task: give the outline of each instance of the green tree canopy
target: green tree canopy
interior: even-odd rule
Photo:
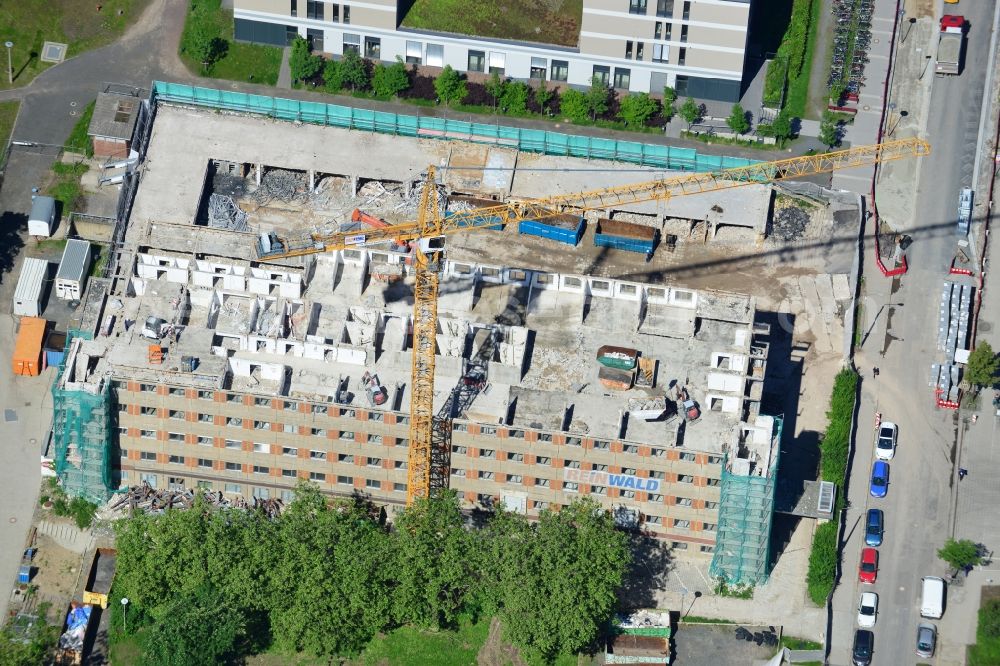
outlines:
[[[540,81],[538,88],[536,88],[534,93],[535,101],[542,113],[548,113],[549,107],[555,96],[555,91],[546,87],[545,81]]]
[[[780,141],[784,141],[792,136],[792,125],[787,111],[781,110],[774,119],[771,125],[773,136]]]
[[[603,116],[608,110],[612,91],[599,77],[595,76],[592,79],[590,88],[586,94],[586,99],[592,119],[595,120],[599,116]]]
[[[434,81],[434,87],[439,99],[449,106],[453,103],[461,103],[468,93],[466,83],[462,76],[449,65],[446,65],[442,71]]]
[[[630,94],[621,99],[619,107],[618,117],[624,121],[627,125],[635,127],[640,127],[644,126],[648,119],[654,115],[658,108],[658,104],[648,93],[639,93],[637,94]]]
[[[523,115],[527,110],[527,104],[530,92],[529,87],[524,82],[516,81],[508,81],[505,86],[502,94],[501,103],[502,109],[505,113],[513,115]]]
[[[292,78],[297,81],[305,81],[320,73],[324,66],[323,58],[312,54],[312,47],[308,40],[300,36],[296,36],[293,42],[289,60],[289,67]]]
[[[336,93],[342,90],[344,85],[342,65],[341,61],[327,60],[324,66],[323,75],[325,86],[325,90],[330,93]]]
[[[394,546],[397,586],[395,592],[395,615],[399,621],[425,627],[442,628],[454,625],[462,608],[465,594],[474,581],[470,552],[471,544],[454,492],[447,492],[437,497],[418,500],[397,519]]]
[[[574,89],[567,89],[562,93],[560,105],[561,113],[573,122],[584,122],[590,117],[590,107],[586,95],[579,91]]]
[[[388,66],[380,63],[375,66],[372,78],[372,89],[376,97],[387,99],[394,97],[409,88],[410,82],[407,68],[401,59],[397,57],[396,62]]]
[[[982,563],[982,549],[980,545],[968,539],[957,540],[950,538],[946,540],[943,547],[937,551],[938,557],[956,570],[960,570]]]
[[[693,98],[688,97],[680,108],[680,116],[687,122],[689,127],[699,120],[703,116],[701,107],[697,104]]]
[[[142,655],[140,661],[141,666],[215,666],[237,656],[237,641],[246,633],[246,621],[241,611],[222,599],[221,594],[207,586],[169,600],[157,615],[156,629],[145,634]]]
[[[484,86],[487,92],[492,99],[493,107],[495,111],[497,107],[500,104],[507,85],[507,80],[500,76],[498,72],[495,70],[490,73],[490,76]]]
[[[340,63],[341,79],[344,85],[350,87],[351,91],[360,90],[366,90],[369,84],[369,78],[366,64],[356,52],[352,50],[348,50],[344,55]]]
[[[839,125],[836,116],[831,112],[827,110],[823,114],[820,125],[818,138],[821,143],[831,148],[839,144],[841,139]]]
[[[590,498],[574,503],[558,512],[543,511],[530,540],[513,540],[505,556],[507,583],[501,615],[508,638],[547,661],[562,653],[575,653],[592,644],[598,636],[601,626],[610,620],[617,603],[617,593],[631,559],[626,536],[614,528],[611,515]]]
[[[215,63],[225,55],[228,49],[228,42],[218,36],[213,28],[212,19],[208,10],[202,6],[194,11],[193,15],[189,20],[188,36],[185,42],[185,48],[191,57],[202,64],[206,72],[210,72]]]
[[[991,386],[995,383],[997,374],[1000,369],[1000,357],[992,349],[991,345],[984,341],[977,345],[970,354],[966,367],[964,377],[969,384],[975,387],[982,387]]]
[[[747,117],[747,113],[739,103],[733,105],[730,116],[725,120],[728,126],[735,134],[745,134],[750,128],[750,122]]]

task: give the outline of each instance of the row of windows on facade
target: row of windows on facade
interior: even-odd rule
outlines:
[[[655,7],[655,16],[663,18],[674,18],[674,0],[656,0]],[[648,15],[649,0],[628,0],[629,4],[629,13],[639,15]],[[688,20],[690,17],[691,1],[687,0],[683,0],[681,20]]]
[[[306,19],[327,20],[325,9],[327,4],[320,0],[305,0]],[[342,6],[337,3],[329,4],[331,10],[329,20],[335,23],[341,22],[345,24],[350,24],[351,20],[350,6],[346,4]],[[299,4],[297,0],[290,0],[290,14],[293,18],[298,16],[298,6]]]
[[[382,434],[364,434],[366,443],[373,444],[382,444],[387,440]],[[337,438],[346,441],[356,442],[356,435],[354,431],[336,430]],[[178,432],[167,432],[167,441],[182,443],[186,441],[186,435]],[[215,438],[210,436],[195,436],[195,443],[204,446],[213,446]],[[157,430],[139,429],[139,436],[144,439],[158,439]],[[238,449],[243,449],[242,440],[225,439],[225,448]],[[254,442],[254,452],[270,453],[269,444]],[[388,437],[389,441],[395,440],[394,445],[403,447],[408,446],[409,442],[408,438]],[[310,428],[310,435],[323,438],[327,437],[327,430],[318,428]],[[284,433],[294,434],[298,432],[298,427],[285,424]],[[119,437],[129,437],[129,429],[125,427],[118,427]],[[269,426],[254,429],[263,430],[270,430]],[[226,423],[233,426],[242,425],[237,423]]]
[[[495,481],[519,485],[523,484],[523,476],[519,474],[496,472],[485,470],[477,470],[476,479],[483,481]],[[533,481],[533,486],[541,488],[551,488],[551,478],[535,477]],[[561,484],[563,490],[569,492],[579,492],[579,483],[566,481]],[[607,495],[608,491],[606,486],[590,485],[590,493],[600,495]],[[467,478],[467,470],[461,468],[451,467],[451,476],[462,478]],[[693,505],[693,500],[681,497],[675,497],[675,504],[689,507]],[[637,496],[635,491],[627,489],[619,489],[619,496],[632,499]],[[694,477],[687,475],[678,475],[678,483],[693,484]],[[658,503],[663,501],[663,494],[648,494],[649,502]],[[716,487],[720,484],[719,479],[706,478],[706,486]],[[717,502],[705,501],[705,508],[713,509],[717,507]],[[651,472],[649,477],[660,479],[664,476],[662,472]],[[628,468],[622,473],[635,475],[635,469]],[[603,467],[605,472],[607,465],[595,465],[599,468]]]
[[[654,515],[643,515],[644,523],[651,525],[664,526],[676,529],[691,529],[691,521],[687,519],[677,519]],[[139,472],[139,481],[148,483],[152,487],[157,487],[158,474],[146,472]],[[168,476],[168,488],[178,490],[185,488],[186,481],[181,477]],[[354,488],[354,477],[346,475],[337,475],[336,485]],[[267,488],[255,487],[252,496],[267,500],[270,496],[270,492]],[[380,490],[383,484],[377,479],[365,479],[364,487],[373,490]],[[242,485],[226,482],[223,490],[228,493],[242,493]],[[540,500],[533,500],[530,508],[540,511],[549,508],[550,503]],[[210,481],[200,480],[197,484],[197,488],[212,491],[214,483]],[[701,531],[712,532],[717,531],[717,524],[701,522]],[[310,474],[310,481],[325,482],[326,474],[314,472]],[[406,493],[406,483],[393,483],[392,491],[396,493]],[[487,494],[478,494],[478,500],[492,502],[494,496]],[[284,501],[291,501],[292,491],[281,491],[281,496]],[[254,467],[254,473],[267,474],[267,468],[260,468]],[[122,483],[127,484],[127,472],[122,472]],[[283,476],[298,478],[294,473]]]
[[[292,401],[285,401],[264,397],[254,397],[253,406],[297,411],[299,403]],[[226,393],[226,402],[241,405],[245,405],[243,393]],[[215,401],[216,392],[212,390],[197,390],[197,398],[202,400]],[[341,417],[356,418],[356,411],[350,407],[336,406]],[[178,387],[168,387],[167,394],[172,397],[186,397],[186,389]],[[312,404],[310,410],[313,414],[324,415],[330,413],[327,405]],[[139,387],[141,392],[156,393],[158,388],[156,384],[141,383]],[[186,413],[182,410],[170,410],[170,418],[186,419]],[[368,416],[368,420],[383,421],[383,412],[371,411]],[[150,415],[156,414],[156,407],[142,407],[141,414]],[[397,415],[397,424],[403,424],[408,423],[408,417],[401,415]],[[118,411],[125,411],[127,407],[126,403],[120,402]],[[199,414],[200,420],[205,420],[206,414]]]
[[[367,456],[362,458],[366,467],[383,468],[382,458]],[[170,454],[167,458],[167,463],[185,465],[187,461],[187,457],[183,455]],[[139,451],[139,460],[153,462],[157,461],[157,453],[148,451]],[[344,464],[355,464],[355,456],[351,454],[338,454],[336,462]],[[311,450],[309,459],[316,460],[327,460],[327,453],[323,451]],[[197,466],[211,469],[214,465],[215,460],[204,458],[197,458]],[[240,472],[243,468],[241,463],[235,462],[225,462],[225,470]],[[261,465],[253,465],[253,473],[258,474],[270,474],[272,468]],[[408,466],[407,461],[394,461],[394,469],[406,470]],[[298,473],[293,469],[281,469],[282,476],[293,477]],[[287,456],[297,457],[297,449],[284,447]],[[128,453],[127,449],[121,449],[121,458],[127,458]]]
[[[271,445],[265,443],[253,442],[253,453],[271,454]],[[309,450],[309,456],[311,460],[323,461],[328,460],[328,452],[320,450]],[[524,454],[513,452],[506,452],[505,461],[516,463],[524,463]],[[351,453],[337,453],[336,462],[350,464],[355,462],[355,455]],[[364,456],[365,464],[370,467],[382,467],[382,457]],[[479,459],[497,459],[497,452],[493,449],[479,449]],[[282,447],[282,456],[298,458],[300,453],[297,447]],[[236,450],[243,450],[243,441],[226,439],[225,448]],[[550,467],[553,460],[548,456],[536,456],[534,465]],[[687,484],[694,484],[695,476],[687,474],[678,474],[676,483]],[[168,458],[169,463],[185,464],[186,456],[171,453]],[[156,461],[157,453],[149,451],[140,451],[140,459],[146,461]],[[582,463],[578,460],[564,460],[564,467],[570,469],[582,469]],[[482,480],[494,480],[494,471],[478,470],[478,478]],[[591,471],[609,472],[609,465],[590,463]],[[720,478],[704,477],[705,486],[716,487],[720,485]],[[466,470],[462,468],[452,467],[451,475],[459,477],[466,477]],[[650,470],[649,478],[665,480],[665,472]],[[534,485],[549,488],[549,478],[535,478]],[[638,469],[631,467],[626,467],[620,472],[625,475],[638,476]],[[521,475],[508,474],[506,481],[521,484]],[[453,454],[466,455],[467,448],[460,446],[452,446]],[[407,469],[407,461],[394,460],[394,468],[403,470]],[[199,458],[198,465],[204,467],[212,467],[211,460]],[[184,436],[178,433],[170,433],[173,441],[183,441]],[[577,483],[566,482],[563,487],[573,490],[577,488]],[[204,446],[211,446],[211,437],[198,439],[205,440]],[[269,474],[269,467],[255,466],[255,470],[260,469]],[[232,463],[233,467],[228,469],[239,471],[238,463]],[[121,449],[122,458],[127,457],[127,450]],[[286,476],[293,476],[290,470],[284,470]],[[598,494],[607,494],[605,489],[601,491],[592,491]],[[142,431],[151,435],[153,431]]]
[[[225,418],[224,426],[244,428],[244,421],[243,417],[231,416]],[[253,430],[272,431],[272,422],[256,419],[252,420]],[[167,418],[186,422],[188,413],[183,410],[167,410]],[[593,450],[610,451],[610,440],[593,440]],[[564,445],[574,447],[582,447],[583,441],[581,437],[566,436]],[[508,429],[506,438],[515,439],[524,439],[526,431],[519,429]],[[635,444],[623,443],[622,454],[639,454],[639,445]],[[214,424],[215,415],[207,413],[197,413],[197,422]],[[139,415],[148,416],[157,416],[159,408],[152,406],[142,406]],[[485,436],[498,434],[498,427],[481,425],[479,434]],[[345,440],[355,440],[355,431],[337,430],[337,438]],[[282,432],[293,434],[300,432],[298,425],[282,423]],[[549,443],[553,442],[553,435],[549,433],[537,433],[536,442]],[[381,412],[368,412],[368,421],[383,422],[385,417]],[[679,460],[695,462],[697,454],[690,452],[680,452]],[[310,436],[327,437],[327,429],[310,427]],[[661,448],[651,448],[651,457],[666,457],[668,450]],[[367,434],[367,442],[372,443],[383,443],[383,435]],[[322,405],[313,405],[313,414],[327,414],[327,407]],[[468,424],[456,423],[453,427],[454,432],[468,432]],[[180,433],[168,433],[168,438],[172,441],[184,441],[184,435]],[[719,464],[723,458],[716,455],[707,455],[708,464]],[[157,433],[152,430],[141,430],[141,437],[155,439]],[[354,410],[341,410],[341,417],[355,418]],[[466,447],[453,447],[453,453],[466,454]],[[397,416],[397,426],[408,422],[408,417]],[[397,437],[397,445],[405,445],[409,441]],[[124,404],[119,404],[119,411],[126,412],[128,406]],[[127,428],[120,428],[121,435],[127,434]],[[490,457],[481,453],[479,457]],[[210,445],[210,438],[204,438]]]

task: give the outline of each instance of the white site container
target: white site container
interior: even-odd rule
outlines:
[[[91,255],[91,247],[89,242],[77,239],[72,239],[67,241],[57,273],[55,283],[56,297],[65,300],[81,300],[90,265]]]
[[[36,196],[33,201],[28,223],[28,231],[29,235],[39,237],[50,237],[54,229],[56,214],[56,205],[55,201],[52,197],[44,196]]]
[[[44,291],[44,287],[48,274],[48,263],[45,259],[27,258],[23,262],[13,298],[13,313],[18,316],[39,317],[42,311],[42,298]]]

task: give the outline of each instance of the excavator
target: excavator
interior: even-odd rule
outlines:
[[[267,262],[384,242],[413,244],[414,304],[412,323],[412,364],[409,432],[407,505],[447,487],[451,428],[450,409],[436,415],[433,409],[438,287],[444,255],[444,237],[451,234],[508,226],[523,220],[542,220],[560,215],[568,208],[577,213],[614,208],[646,201],[663,201],[676,197],[799,178],[844,169],[873,166],[884,162],[929,155],[930,144],[918,138],[907,138],[831,152],[757,163],[735,168],[696,173],[534,199],[512,199],[495,205],[442,215],[436,193],[436,168],[428,166],[416,220],[356,231],[283,238],[271,233],[260,237],[257,246],[257,261]]]

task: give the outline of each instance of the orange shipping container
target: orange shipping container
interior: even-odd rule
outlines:
[[[24,317],[21,321],[15,345],[12,366],[14,375],[38,376],[41,370],[41,356],[47,322],[44,318]]]

